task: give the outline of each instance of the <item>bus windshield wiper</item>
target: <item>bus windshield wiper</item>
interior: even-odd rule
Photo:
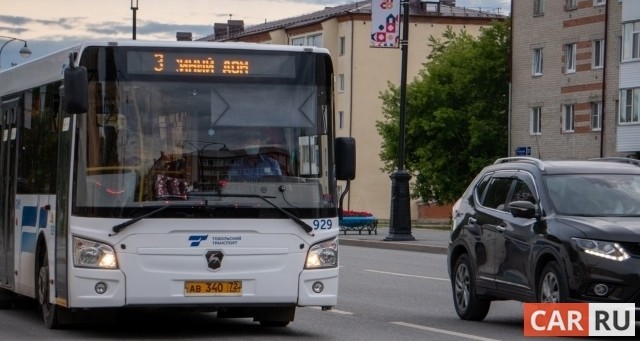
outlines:
[[[128,220],[122,223],[115,225],[114,225],[112,229],[114,233],[113,233],[108,236],[112,236],[115,235],[120,232],[127,227],[141,220],[154,215],[174,205],[165,205],[161,207],[150,212],[134,218]]]
[[[276,198],[272,196],[267,197],[262,195],[252,194],[224,194],[217,192],[213,192],[209,193],[205,192],[189,192],[188,196],[207,196],[226,197],[249,198],[258,198],[264,201],[295,222],[306,232],[313,237],[313,228],[298,217],[294,215],[268,200],[268,198]]]

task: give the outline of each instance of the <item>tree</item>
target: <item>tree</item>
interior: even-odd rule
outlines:
[[[478,37],[473,37],[465,31],[456,33],[449,27],[441,39],[429,38],[432,51],[419,74],[412,83],[407,84],[406,94],[405,167],[414,177],[412,185],[412,197],[428,202],[434,200],[442,204],[451,203],[458,199],[475,175],[485,166],[506,155],[508,140],[507,124],[509,65],[510,23],[506,20],[494,22],[490,27],[483,29]],[[399,118],[399,87],[389,83],[388,88],[380,94],[383,104],[383,121],[376,121],[376,127],[383,140],[380,156],[384,165],[383,170],[391,172],[395,169],[398,152]]]

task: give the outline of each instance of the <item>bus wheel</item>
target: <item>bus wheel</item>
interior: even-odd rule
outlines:
[[[60,321],[63,308],[49,302],[50,292],[49,275],[48,256],[45,250],[38,267],[37,292],[37,298],[43,319],[47,328],[52,329],[58,329],[61,325]]]

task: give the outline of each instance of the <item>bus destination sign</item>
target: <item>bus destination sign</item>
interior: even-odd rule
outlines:
[[[192,75],[233,76],[268,77],[279,77],[290,78],[295,76],[295,57],[288,55],[236,55],[199,52],[164,52],[142,51],[127,51],[127,71],[132,74]]]

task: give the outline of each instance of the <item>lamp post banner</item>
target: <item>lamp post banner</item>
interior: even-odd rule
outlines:
[[[371,6],[372,10],[372,31],[370,43],[370,47],[395,48],[399,48],[399,29],[400,25],[399,21],[400,7],[401,0],[372,0]]]

